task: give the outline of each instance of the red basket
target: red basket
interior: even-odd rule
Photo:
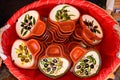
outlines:
[[[11,25],[10,26],[10,28],[9,28],[5,31],[4,32],[2,36],[2,46],[4,53],[7,57],[7,58],[4,62],[8,68],[9,70],[17,79],[22,80],[49,80],[51,79],[47,77],[42,74],[38,69],[34,70],[28,70],[19,68],[14,65],[11,60],[11,47],[14,41],[19,38],[17,34],[16,33],[15,28],[15,24],[19,16],[20,16],[25,12],[33,9],[38,11],[42,16],[47,17],[50,11],[55,5],[64,3],[69,4],[77,8],[81,13],[85,13],[89,14],[97,19],[100,24],[102,27],[104,35],[102,42],[97,46],[96,46],[99,51],[102,58],[102,63],[100,71],[97,75],[90,78],[83,78],[80,80],[104,80],[107,75],[111,72],[112,72],[115,67],[120,63],[120,61],[116,56],[116,54],[119,49],[120,42],[118,38],[118,36],[114,30],[113,27],[116,23],[106,12],[99,7],[89,2],[81,0],[51,0],[53,1],[47,0],[41,0],[39,1],[35,1],[35,2],[24,7],[19,10],[8,20],[7,24]],[[78,77],[74,76],[72,72],[69,71],[68,73],[63,76],[64,77],[59,78],[59,80],[70,80],[79,79]]]

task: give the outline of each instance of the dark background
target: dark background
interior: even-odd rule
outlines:
[[[8,19],[18,10],[22,7],[26,5],[35,1],[36,0],[0,0],[0,27],[4,26]]]
[[[0,27],[4,26],[8,19],[18,10],[22,7],[26,5],[35,1],[36,0],[0,0]],[[101,7],[105,8],[106,0],[87,0],[90,1],[100,6]]]

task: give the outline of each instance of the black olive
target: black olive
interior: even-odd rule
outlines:
[[[45,62],[49,61],[45,58],[42,60]]]
[[[29,26],[32,25],[32,21],[31,23],[30,21]]]
[[[21,24],[21,27],[24,27],[24,24]]]
[[[61,17],[60,15],[60,19],[63,19],[62,15]]]
[[[92,64],[91,63],[90,68],[94,68],[94,65]]]
[[[86,59],[85,58],[84,62],[88,62],[90,60]]]
[[[79,65],[78,64],[77,69],[80,69],[82,67]]]
[[[64,16],[67,17],[68,15],[69,14],[65,13]]]
[[[44,67],[48,67],[48,64],[44,64]]]
[[[32,29],[30,28],[32,27],[28,27],[28,30]]]
[[[85,71],[85,74],[88,75],[88,71]]]
[[[94,32],[94,29],[91,28],[90,30],[93,32]]]
[[[92,22],[89,22],[89,26],[93,26]]]
[[[88,68],[90,66],[87,64],[85,64],[85,68]]]
[[[28,29],[28,27],[26,26],[23,28]]]
[[[56,70],[56,67],[53,67],[52,70]]]
[[[88,22],[86,21],[84,21],[85,25],[89,26],[88,25]]]
[[[59,11],[59,14],[62,14],[62,11]]]
[[[33,17],[31,15],[29,19],[31,20]]]
[[[94,28],[98,28],[97,24],[96,26],[95,24]]]
[[[28,20],[25,20],[26,23],[28,23]]]
[[[50,72],[51,70],[51,68],[47,68],[47,72]]]
[[[57,60],[55,59],[52,61],[55,63],[57,63]]]
[[[54,63],[50,63],[51,67],[52,66],[56,65]]]

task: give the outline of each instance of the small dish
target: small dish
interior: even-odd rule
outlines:
[[[80,14],[78,10],[74,7],[70,5],[66,4],[61,4],[56,6],[50,11],[49,18],[53,23],[60,22],[64,22],[70,20],[75,22],[76,23],[79,18]]]
[[[78,46],[76,46],[76,48],[75,46],[71,52],[70,51],[70,56],[74,64],[73,65],[72,70],[75,75],[81,78],[85,78],[90,77],[95,75],[99,72],[101,64],[101,58],[99,54],[99,52],[94,49],[90,49],[88,50]]]
[[[32,36],[40,36],[45,32],[46,28],[46,26],[44,22],[40,20],[40,16],[38,12],[34,10],[29,10],[31,11],[28,11],[20,16],[17,21],[16,24],[16,31],[19,37],[23,39],[27,39],[31,37]]]
[[[43,45],[40,46],[40,45],[37,40],[33,39],[27,40],[29,41],[24,41],[20,39],[19,39],[15,41],[12,46],[11,52],[11,56],[13,63],[17,66],[21,68],[28,69],[36,69],[37,68],[37,64],[36,61],[37,63],[37,58],[36,57],[41,54],[40,51],[42,50],[43,51],[41,46]]]
[[[45,55],[44,56],[40,58],[38,65],[41,72],[47,76],[51,78],[56,78],[60,77],[66,73],[69,69],[71,64],[71,60],[70,59],[64,50],[63,46],[59,44],[52,44],[48,46],[45,52]]]
[[[87,42],[92,45],[96,45],[96,44],[100,43],[103,37],[103,33],[100,25],[97,21],[96,19],[91,16],[87,14],[83,14],[80,18],[80,24],[82,28],[82,34],[81,34],[83,39]]]

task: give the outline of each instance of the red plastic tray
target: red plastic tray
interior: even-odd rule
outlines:
[[[4,62],[8,68],[9,70],[17,79],[22,80],[51,80],[51,79],[43,75],[38,69],[36,70],[28,70],[19,68],[14,65],[11,60],[11,47],[14,41],[19,38],[16,33],[15,28],[15,24],[19,16],[25,12],[33,9],[38,11],[41,15],[42,16],[48,17],[48,15],[50,11],[55,5],[64,3],[69,4],[77,8],[81,13],[85,13],[89,14],[97,19],[100,24],[102,27],[104,35],[102,42],[97,46],[96,46],[99,51],[102,58],[102,63],[101,68],[99,72],[96,76],[89,78],[83,78],[79,80],[104,80],[107,75],[111,72],[112,72],[115,67],[120,63],[120,61],[116,56],[116,54],[119,48],[120,42],[118,38],[117,34],[114,30],[113,27],[116,23],[104,10],[97,6],[89,2],[81,0],[46,0],[38,0],[40,1],[35,1],[35,2],[26,6],[25,6],[19,10],[8,20],[7,24],[11,25],[10,26],[10,28],[5,31],[4,32],[2,36],[2,47],[4,51],[4,53],[7,57],[7,58]],[[74,76],[72,72],[69,71],[69,72],[62,77],[59,78],[59,80],[74,80],[79,79],[78,77]]]

